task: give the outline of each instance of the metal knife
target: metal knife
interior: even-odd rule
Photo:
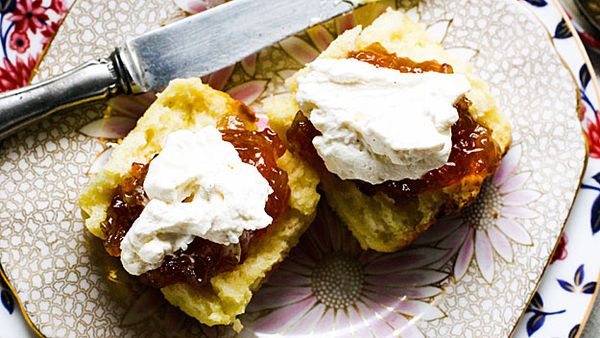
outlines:
[[[84,103],[108,98],[120,94],[135,94],[165,87],[171,79],[203,76],[228,66],[255,52],[303,29],[350,11],[358,1],[326,0],[234,0],[209,10],[195,15],[130,40],[123,46],[119,47],[107,58],[91,61],[59,76],[34,85],[0,95],[0,140],[24,126],[63,109]]]

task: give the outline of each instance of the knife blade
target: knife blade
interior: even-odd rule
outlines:
[[[230,65],[247,56],[288,36],[315,24],[347,12],[354,7],[351,2],[314,0],[235,0],[196,15],[189,19],[181,21],[128,41],[123,48],[119,50],[120,56],[133,81],[138,85],[140,90],[145,91],[166,86],[169,81],[175,78],[206,75]]]
[[[0,140],[23,127],[55,112],[84,103],[108,98],[120,94],[135,94],[161,88],[174,78],[203,76],[230,65],[259,50],[302,30],[350,11],[365,0],[234,0],[207,11],[195,15],[130,40],[125,45],[118,48],[107,58],[91,61],[59,76],[37,84],[9,92],[0,94]]]

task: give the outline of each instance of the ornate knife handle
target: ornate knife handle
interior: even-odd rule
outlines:
[[[43,82],[6,93],[0,94],[0,140],[27,125],[58,111],[83,103],[90,102],[111,97],[121,93],[131,93],[129,78],[128,74],[124,71],[117,53],[113,53],[109,58],[89,62],[70,71]]]

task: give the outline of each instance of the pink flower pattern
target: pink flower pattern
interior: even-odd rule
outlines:
[[[410,325],[411,318],[418,316],[422,320],[433,320],[442,318],[446,315],[428,300],[442,292],[439,284],[448,278],[448,273],[427,267],[432,263],[441,259],[448,253],[445,249],[426,247],[413,248],[392,254],[383,254],[361,250],[358,243],[347,229],[328,208],[320,208],[317,219],[302,238],[297,246],[253,299],[247,311],[253,320],[244,324],[258,335],[283,334],[297,336],[303,336],[318,332],[327,332],[328,336],[389,337],[400,335],[404,337],[424,337],[415,325]]]
[[[188,13],[191,14],[202,12],[208,9],[219,5],[228,1],[229,0],[175,0],[176,4],[183,10]]]
[[[448,249],[451,257],[456,256],[453,268],[453,273],[455,280],[459,280],[464,276],[473,260],[484,279],[489,283],[493,283],[495,261],[496,255],[510,264],[514,256],[511,242],[523,245],[532,245],[532,239],[522,221],[536,217],[537,213],[526,206],[540,197],[540,193],[524,188],[531,174],[519,171],[519,162],[522,149],[520,145],[515,145],[504,158],[495,175],[483,185],[479,198],[471,205],[465,208],[460,214],[451,216],[439,222],[424,236],[417,241],[418,244],[433,245],[440,248]]]

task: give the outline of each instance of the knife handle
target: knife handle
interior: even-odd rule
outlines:
[[[84,103],[107,98],[122,93],[130,93],[129,83],[123,75],[121,64],[117,53],[113,53],[110,58],[91,61],[61,75],[33,85],[5,93],[0,94],[0,140],[23,127],[60,110]]]

